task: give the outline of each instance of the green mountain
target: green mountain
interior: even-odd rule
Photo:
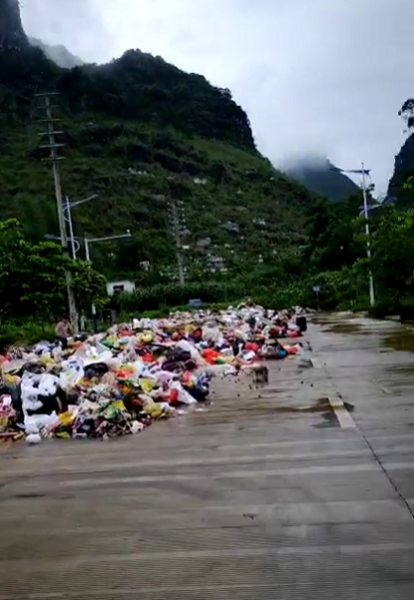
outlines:
[[[414,177],[414,134],[412,133],[406,140],[396,157],[394,171],[389,184],[388,193],[388,198],[394,202],[401,208],[412,208],[412,191],[406,189],[405,185],[409,177]]]
[[[19,4],[18,0],[0,0],[0,50],[13,50],[18,51],[28,43],[25,33],[22,26]]]
[[[412,208],[413,204],[413,196],[412,185],[406,185],[414,176],[414,98],[408,98],[403,104],[398,113],[399,117],[403,120],[405,128],[408,133],[407,138],[395,158],[395,164],[393,173],[389,183],[386,202],[393,203],[399,208],[403,209]]]
[[[358,192],[359,188],[352,180],[331,163],[328,159],[324,158],[311,157],[298,160],[293,162],[284,169],[289,175],[299,181],[310,190],[318,194],[326,197],[333,201],[341,201]]]
[[[313,200],[310,192],[275,169],[256,149],[247,115],[234,101],[229,90],[213,87],[200,75],[185,73],[162,59],[136,50],[128,51],[120,58],[102,66],[88,65],[64,70],[48,60],[41,50],[30,45],[21,26],[16,0],[0,0],[0,121],[0,218],[18,217],[33,239],[58,232],[51,165],[43,160],[49,151],[38,147],[48,141],[37,134],[46,130],[44,100],[38,93],[58,92],[52,99],[54,117],[61,119],[54,127],[61,132],[56,140],[64,145],[58,152],[64,159],[59,164],[64,195],[76,200],[97,193],[100,198],[73,210],[75,232],[81,239],[84,235],[105,236],[131,231],[131,241],[93,245],[93,258],[97,267],[111,277],[124,275],[146,281],[172,277],[175,272],[175,241],[172,231],[174,227],[186,249],[185,262],[189,275],[205,278],[214,270],[250,271],[259,263],[271,264],[285,251],[304,242],[304,209]]]

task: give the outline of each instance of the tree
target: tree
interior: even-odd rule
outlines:
[[[406,100],[399,112],[399,116],[406,122],[408,130],[409,129],[411,129],[414,125],[414,99],[410,99]]]
[[[78,309],[85,312],[89,311],[92,304],[101,309],[107,302],[106,279],[102,274],[94,270],[90,262],[76,260],[69,266],[72,273],[72,284]]]
[[[372,236],[372,261],[364,260],[363,262],[373,273],[378,295],[397,305],[404,296],[411,295],[414,291],[414,210],[410,209],[404,212],[399,212],[394,206],[389,206],[384,211]]]
[[[361,242],[355,239],[355,222],[359,213],[359,208],[362,202],[361,194],[354,194],[344,201],[333,203],[323,199],[319,200],[310,206],[307,213],[308,217],[308,244],[305,251],[308,261],[308,269],[318,272],[339,270],[344,267],[350,267],[362,254]]]
[[[66,288],[65,271],[69,270],[72,274],[74,291],[81,309],[89,307],[92,302],[99,306],[106,300],[105,278],[93,270],[90,264],[78,260],[74,261],[64,254],[60,246],[54,243],[45,241],[34,244],[27,240],[18,221],[13,219],[0,222],[0,292],[2,300],[0,308],[0,316],[3,320],[30,317],[48,320],[66,311]]]

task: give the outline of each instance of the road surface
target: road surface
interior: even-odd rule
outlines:
[[[324,599],[405,600],[414,597],[414,345],[414,334],[393,323],[376,322],[343,315],[321,316],[306,335],[313,349],[306,358],[271,364],[269,386],[250,390],[248,382],[218,383],[209,409],[155,426],[139,436],[108,442],[53,442],[30,448],[22,444],[0,449],[0,599],[101,600],[225,600]]]

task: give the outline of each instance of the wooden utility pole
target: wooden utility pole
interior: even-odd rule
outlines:
[[[60,236],[63,252],[69,256],[68,247],[68,243],[65,218],[64,215],[62,189],[58,162],[65,158],[58,156],[58,150],[66,145],[62,143],[57,143],[56,138],[64,133],[60,131],[55,130],[55,124],[61,120],[53,117],[52,109],[55,108],[51,103],[51,97],[57,96],[57,93],[47,93],[45,94],[37,94],[37,97],[44,98],[44,106],[46,118],[39,120],[47,125],[47,131],[37,134],[41,137],[46,137],[49,143],[41,145],[40,148],[50,150],[50,156],[43,159],[51,162],[52,166],[59,226]],[[70,319],[76,334],[78,331],[78,316],[73,291],[71,285],[71,275],[67,270],[65,274],[66,279],[68,304]]]

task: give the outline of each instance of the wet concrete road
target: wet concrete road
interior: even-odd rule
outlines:
[[[210,409],[156,426],[138,437],[108,442],[45,443],[36,449],[20,445],[0,449],[0,599],[144,599],[148,600],[307,599],[321,598],[379,600],[406,600],[414,595],[414,353],[414,334],[407,333],[397,324],[358,320],[342,316],[322,316],[310,329],[308,338],[314,350],[305,359],[272,364],[269,385],[259,390],[248,381],[220,384]],[[342,401],[356,406],[351,416],[342,406]]]

